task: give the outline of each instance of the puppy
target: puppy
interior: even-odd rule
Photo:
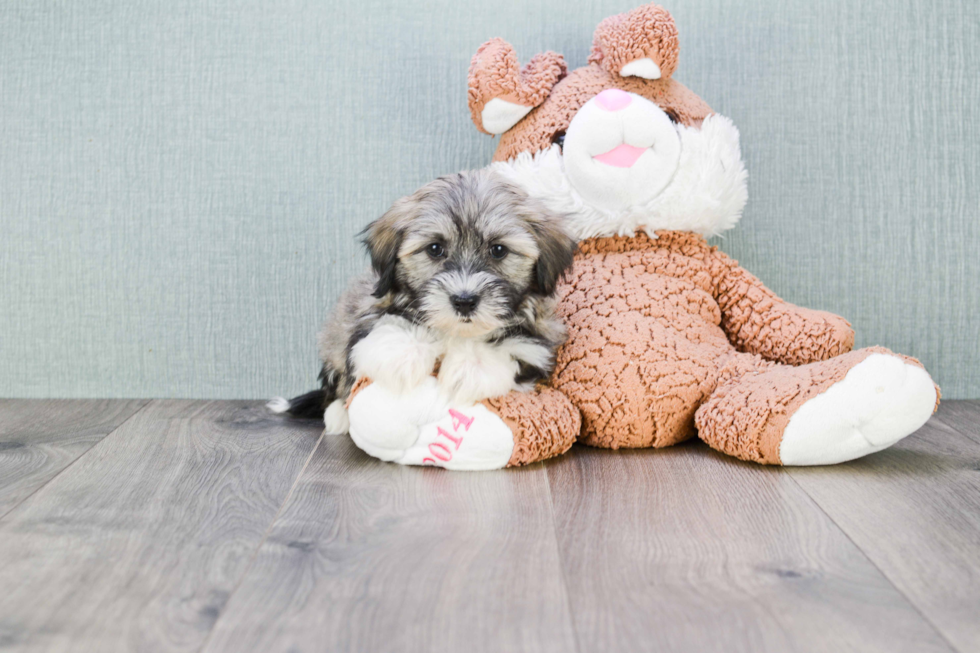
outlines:
[[[562,227],[563,219],[496,173],[486,169],[441,177],[398,201],[363,232],[372,267],[369,274],[356,280],[342,297],[317,339],[322,362],[321,389],[290,400],[275,399],[268,408],[301,417],[323,416],[329,433],[347,432],[346,401],[357,378],[366,377],[396,393],[410,392],[438,369],[438,385],[456,403],[470,403],[516,390],[528,390],[551,375],[557,347],[565,341],[565,326],[555,316],[555,287],[562,273],[571,266],[575,243]]]

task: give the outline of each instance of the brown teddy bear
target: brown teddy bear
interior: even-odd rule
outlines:
[[[588,65],[568,73],[561,55],[546,51],[521,69],[512,47],[499,38],[488,41],[474,55],[469,76],[469,107],[478,130],[501,136],[492,166],[553,209],[568,215],[568,228],[580,242],[573,270],[559,287],[559,311],[570,331],[548,388],[488,400],[474,406],[449,406],[432,381],[409,395],[395,396],[364,380],[348,402],[351,436],[362,449],[380,458],[408,464],[432,464],[453,469],[487,469],[531,463],[562,453],[575,441],[606,448],[665,447],[697,435],[711,447],[735,457],[764,464],[809,465],[840,463],[884,449],[922,426],[938,404],[939,390],[918,361],[876,346],[852,352],[854,333],[843,317],[783,302],[755,277],[704,240],[736,225],[746,201],[746,179],[735,126],[672,77],[678,61],[678,34],[671,15],[658,5],[647,5],[603,21],[596,30]]]

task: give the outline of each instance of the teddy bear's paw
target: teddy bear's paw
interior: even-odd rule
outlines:
[[[819,395],[805,402],[793,415],[786,427],[779,449],[780,459],[783,465],[797,466],[834,464],[858,458],[884,449],[919,429],[931,416],[937,402],[937,390],[928,373],[920,367],[910,364],[895,356],[875,353],[851,368],[844,378]]]
[[[451,470],[473,471],[505,468],[511,458],[515,446],[513,433],[501,418],[482,404],[474,404],[469,406],[448,408],[439,419],[421,427],[418,439],[396,462],[403,464],[436,466]]]
[[[448,408],[448,402],[440,391],[435,378],[430,376],[408,393],[397,393],[378,383],[371,383],[356,393],[347,410],[350,436],[357,446],[370,455],[386,461],[399,459],[419,439],[420,426],[433,422],[443,415]]]
[[[411,392],[402,394],[396,393],[374,382],[356,392],[348,407],[349,433],[355,444],[366,453],[381,460],[411,465],[431,465],[456,470],[485,470],[506,467],[515,447],[513,433],[501,418],[482,404],[469,405],[451,404],[434,377],[430,377]]]

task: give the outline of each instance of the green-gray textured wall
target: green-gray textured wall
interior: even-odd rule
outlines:
[[[66,0],[0,3],[0,396],[135,396],[258,397],[303,391],[316,382],[315,331],[348,278],[365,265],[354,234],[396,197],[437,175],[487,163],[495,143],[472,128],[465,102],[466,68],[481,42],[499,34],[514,44],[523,60],[544,49],[560,50],[573,67],[585,63],[593,27],[602,17],[630,9],[636,1],[501,0],[488,4],[429,0],[366,0],[336,4],[319,1]],[[667,0],[681,32],[681,62],[676,77],[741,126],[751,197],[742,224],[719,244],[791,302],[838,312],[853,321],[859,345],[881,344],[922,359],[949,397],[980,397],[980,4],[973,0],[764,0]]]

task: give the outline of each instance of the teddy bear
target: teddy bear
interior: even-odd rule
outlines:
[[[603,20],[596,29],[587,65],[569,72],[561,54],[540,53],[521,69],[512,46],[496,38],[479,47],[469,70],[468,105],[477,129],[500,138],[491,166],[566,218],[569,231],[580,242],[573,267],[558,286],[558,311],[569,330],[549,384],[530,392],[515,392],[467,406],[449,405],[433,379],[405,395],[395,395],[367,379],[359,381],[348,402],[351,437],[362,450],[383,460],[456,469],[493,469],[536,462],[564,453],[574,442],[613,449],[669,446],[696,436],[718,451],[743,460],[772,465],[822,465],[839,463],[880,451],[922,427],[939,404],[939,389],[919,361],[876,346],[853,351],[854,331],[840,316],[787,303],[707,240],[736,226],[748,196],[737,127],[672,77],[679,59],[678,31],[669,12],[652,3]]]

